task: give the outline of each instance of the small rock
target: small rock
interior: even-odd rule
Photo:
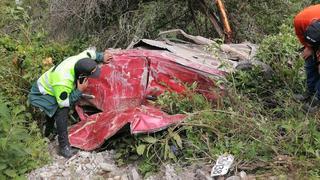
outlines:
[[[242,179],[238,176],[232,176],[230,177],[229,177],[225,180],[240,180]]]
[[[199,169],[197,169],[196,172],[195,176],[200,180],[212,180],[212,178],[208,175],[210,174],[207,174],[201,170]]]
[[[272,176],[268,177],[268,180],[276,180],[280,179],[276,176]]]
[[[176,175],[174,167],[173,167],[170,165],[166,165],[165,168],[165,178],[168,180],[176,180],[180,178]]]
[[[106,180],[115,180],[113,178],[109,178]]]
[[[92,169],[94,168],[91,164],[87,164],[86,167],[91,170]]]
[[[62,176],[67,177],[68,175],[69,177],[71,173],[68,171],[64,171],[63,173],[62,171]]]
[[[121,180],[129,180],[128,177],[127,173],[126,175],[122,175],[121,178]]]
[[[76,173],[81,173],[82,172],[82,168],[80,164],[76,169]]]
[[[106,163],[100,163],[99,165],[102,170],[109,172],[111,172],[116,170],[116,167],[114,165]]]
[[[136,168],[134,168],[131,170],[131,174],[132,180],[140,180],[141,179],[138,172],[137,172]]]
[[[102,154],[100,153],[96,155],[95,160],[95,161],[97,164],[102,163],[104,162],[104,158]]]
[[[91,154],[90,152],[83,151],[79,151],[79,153],[78,153],[81,158],[86,158],[92,155]]]
[[[116,176],[112,179],[116,180],[120,180],[122,178],[120,176]]]
[[[239,173],[239,175],[241,179],[242,180],[248,180],[248,178],[246,172],[242,171]]]
[[[53,175],[51,173],[47,172],[42,172],[41,174],[40,172],[40,177],[45,178],[51,177]]]

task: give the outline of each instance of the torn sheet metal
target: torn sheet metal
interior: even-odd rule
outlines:
[[[166,91],[181,93],[186,92],[185,84],[191,84],[195,82],[198,84],[197,91],[202,94],[208,99],[214,101],[221,96],[211,89],[223,89],[215,85],[215,79],[223,77],[229,72],[234,71],[234,67],[241,58],[251,58],[251,51],[249,46],[245,45],[223,45],[216,55],[206,51],[204,44],[211,43],[211,40],[189,35],[182,33],[187,39],[191,39],[194,43],[178,43],[172,42],[167,39],[161,41],[157,41],[144,39],[131,46],[126,50],[117,50],[111,51],[113,58],[110,63],[101,66],[101,73],[99,78],[89,79],[89,86],[84,93],[96,98],[83,98],[76,108],[81,121],[70,128],[69,133],[69,137],[71,145],[85,150],[94,150],[100,146],[109,138],[118,132],[125,124],[130,124],[131,134],[146,133],[159,131],[171,125],[182,121],[186,116],[181,114],[173,115],[169,115],[148,103],[145,97],[156,97]],[[244,47],[238,52],[239,47]],[[236,51],[233,50],[237,47]]]
[[[129,122],[132,134],[141,133],[147,133],[159,131],[183,120],[186,116],[181,114],[173,115],[169,115],[159,109],[147,103],[146,96],[157,96],[168,90],[174,92],[182,93],[186,90],[184,84],[190,84],[197,81],[199,85],[198,91],[213,100],[219,96],[209,89],[215,86],[214,81],[209,78],[209,74],[222,76],[225,73],[216,69],[211,69],[201,68],[204,70],[198,70],[191,66],[193,64],[185,65],[179,64],[179,59],[164,52],[158,52],[147,50],[124,50],[113,53],[113,59],[110,64],[102,65],[100,77],[95,79],[89,79],[89,87],[85,93],[95,96],[95,98],[82,100],[76,108],[81,121],[70,128],[69,135],[71,145],[86,150],[92,150],[98,148],[107,139],[116,133]],[[94,107],[97,111],[93,113],[89,111],[86,107]]]

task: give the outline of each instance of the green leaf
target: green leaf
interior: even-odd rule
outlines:
[[[157,139],[153,137],[149,136],[145,137],[144,136],[143,141],[144,141],[148,143],[153,144],[157,142]]]
[[[142,155],[144,153],[146,146],[147,145],[142,144],[140,145],[136,148],[136,150],[138,155]]]
[[[0,148],[3,150],[5,150],[7,145],[7,138],[0,138]]]
[[[5,175],[0,173],[0,179],[7,179]]]
[[[19,176],[14,178],[16,179],[14,180],[26,180],[28,179],[24,176]]]
[[[177,143],[180,148],[182,149],[182,141],[180,136],[178,135],[180,134],[174,133],[173,138]]]
[[[175,155],[170,151],[168,155],[169,158],[175,160],[173,161],[177,161],[177,159]]]
[[[13,177],[17,176],[16,172],[17,171],[13,170],[8,169],[7,171],[6,169],[4,173],[8,176],[13,178]]]
[[[22,105],[15,107],[12,112],[14,112],[12,113],[16,116],[21,113],[25,111],[26,111],[26,107]]]
[[[0,171],[6,169],[7,167],[7,165],[5,164],[0,164]]]
[[[164,159],[166,160],[168,156],[168,154],[170,150],[169,149],[168,141],[165,142],[164,155]]]
[[[0,115],[1,119],[4,119],[9,120],[10,114],[9,108],[6,106],[6,104],[1,103],[0,106]]]

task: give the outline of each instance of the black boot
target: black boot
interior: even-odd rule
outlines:
[[[78,151],[77,149],[69,147],[71,146],[69,145],[67,145],[63,147],[59,147],[59,155],[60,155],[66,158],[69,158],[76,154]]]
[[[68,128],[67,130],[68,122],[68,113],[69,109],[67,108],[59,108],[55,114],[54,117],[57,127],[58,138],[59,146],[59,155],[64,156],[62,157],[69,158],[73,156],[73,155],[77,153],[77,150],[70,147],[70,145],[68,137]]]
[[[44,136],[48,138],[50,141],[54,140],[54,139],[57,134],[56,128],[54,126],[54,119],[49,117],[50,116],[46,116],[46,122],[44,128]]]

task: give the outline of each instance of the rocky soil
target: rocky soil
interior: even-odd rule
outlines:
[[[181,167],[170,164],[161,165],[159,172],[144,179],[138,172],[138,167],[134,164],[128,164],[119,168],[116,164],[114,159],[115,155],[115,151],[91,152],[80,151],[76,155],[69,159],[66,159],[56,154],[57,140],[49,144],[49,151],[53,159],[51,163],[41,168],[35,170],[28,174],[27,178],[31,180],[43,179],[48,180],[59,179],[74,180],[72,179],[81,180],[93,180],[97,179],[112,180],[139,180],[141,179],[154,180],[212,180],[213,178],[210,177],[211,165],[201,164],[194,165],[187,167]],[[246,175],[243,171],[234,175],[229,177],[223,176],[214,179],[222,180],[246,180],[257,179],[253,176]],[[265,179],[279,179],[277,178],[268,178]]]

